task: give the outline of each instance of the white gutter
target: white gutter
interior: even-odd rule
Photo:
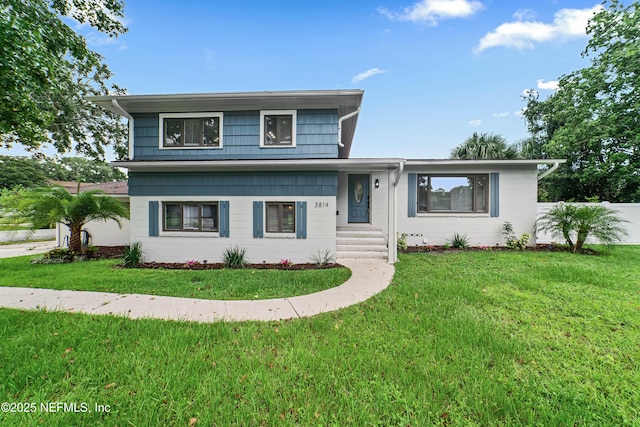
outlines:
[[[120,105],[116,99],[114,98],[112,102],[113,107],[124,117],[128,119],[128,156],[129,160],[133,159],[134,149],[133,151],[134,135],[134,118],[125,110]]]
[[[397,170],[395,171],[396,175],[394,181],[394,187],[397,187],[398,184],[401,176],[403,172],[404,167],[404,163],[402,160],[400,163],[399,161],[399,166]]]
[[[341,140],[342,138],[342,131],[341,133],[342,127],[342,122],[360,113],[360,108],[359,106],[356,110],[339,118],[338,127],[338,144],[340,147],[344,147],[344,145]]]
[[[552,167],[542,173],[537,177],[537,181],[540,181],[552,173],[558,168],[560,163],[558,162],[557,162],[553,164]]]

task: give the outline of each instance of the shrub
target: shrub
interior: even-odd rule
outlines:
[[[248,262],[245,260],[246,254],[246,249],[238,246],[233,246],[235,247],[227,248],[223,253],[223,258],[222,260],[226,268],[244,268]]]
[[[310,260],[319,267],[321,267],[335,262],[335,254],[329,249],[324,250],[322,253],[319,249],[317,254],[310,256]]]
[[[515,232],[514,232],[512,224],[509,222],[505,222],[503,225],[503,231],[502,233],[505,238],[505,243],[507,248],[512,249],[524,250],[527,246],[531,237],[531,235],[527,233],[524,233],[518,238]]]
[[[70,250],[67,248],[56,248],[36,258],[32,259],[31,263],[36,264],[56,264],[69,263],[74,261],[81,256],[80,254]]]
[[[408,234],[406,233],[402,233],[398,235],[397,242],[397,250],[399,251],[403,251],[407,249],[407,240]]]
[[[603,206],[568,205],[564,203],[559,203],[542,214],[538,219],[536,225],[538,230],[550,232],[557,237],[563,238],[572,252],[580,252],[590,234],[602,244],[606,245],[618,242],[628,233],[621,224],[627,222],[618,217],[616,211]]]
[[[460,249],[464,249],[468,247],[469,245],[469,239],[466,234],[462,235],[458,233],[454,233],[453,237],[449,240],[447,242],[450,246],[456,248]]]
[[[143,253],[142,249],[141,242],[133,242],[129,247],[125,249],[123,257],[123,265],[126,267],[135,267],[142,262],[143,258]]]
[[[191,268],[195,268],[199,265],[202,264],[198,261],[193,259],[188,261],[184,264],[184,267],[188,269]]]
[[[279,267],[283,269],[287,269],[294,265],[294,263],[292,260],[288,259],[281,259],[279,263],[278,264]]]

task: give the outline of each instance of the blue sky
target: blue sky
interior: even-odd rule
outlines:
[[[133,94],[180,93],[362,88],[365,92],[351,157],[374,157],[445,158],[451,149],[476,131],[499,133],[514,143],[528,135],[519,113],[524,104],[521,98],[524,90],[534,88],[544,97],[552,92],[554,83],[561,75],[588,65],[581,55],[587,41],[585,31],[586,21],[600,3],[596,0],[470,0],[283,1],[206,1],[128,0],[125,22],[130,31],[117,39],[111,39],[86,27],[74,27],[87,37],[90,48],[100,52],[115,75],[113,81]]]

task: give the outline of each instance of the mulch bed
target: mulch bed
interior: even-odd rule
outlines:
[[[165,263],[153,262],[151,263],[142,263],[135,267],[138,268],[183,270],[210,270],[227,268],[224,264],[220,263]],[[276,264],[262,263],[260,264],[247,264],[244,268],[251,269],[266,270],[271,269],[295,271],[302,270],[312,270],[338,268],[342,268],[343,266],[337,263],[320,266],[311,263],[299,264],[295,264],[288,266],[284,266],[281,264]]]
[[[204,270],[221,269],[226,268],[224,264],[220,263],[202,263],[198,262],[192,263],[170,263],[151,262],[138,264],[135,268],[185,270]],[[264,270],[268,269],[289,270],[310,270],[340,268],[344,266],[336,263],[319,266],[313,263],[295,264],[287,266],[277,263],[261,263],[259,264],[247,264],[244,268]],[[95,254],[95,258],[104,259],[118,259],[123,257],[126,246],[98,246]]]
[[[95,254],[95,258],[106,259],[113,259],[122,258],[127,247],[128,246],[96,246],[97,250]]]
[[[428,246],[412,246],[401,252],[404,253],[421,253],[425,252],[437,254],[464,252],[499,251],[506,252],[513,252],[518,251],[502,246],[494,246],[470,247],[463,249],[434,245]],[[537,244],[536,246],[524,248],[524,252],[570,252],[569,247],[565,245],[547,244]],[[590,248],[583,248],[580,253],[587,255],[599,255],[599,252]]]

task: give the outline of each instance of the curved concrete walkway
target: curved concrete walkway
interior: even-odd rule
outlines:
[[[43,310],[122,316],[132,318],[150,318],[170,320],[203,322],[256,320],[263,321],[272,321],[312,316],[320,313],[332,311],[364,301],[387,287],[391,282],[394,272],[394,267],[383,260],[343,260],[339,262],[353,272],[351,276],[343,285],[312,294],[288,298],[249,301],[209,300],[135,294],[120,294],[96,292],[7,287],[0,287],[0,307],[28,310]]]

